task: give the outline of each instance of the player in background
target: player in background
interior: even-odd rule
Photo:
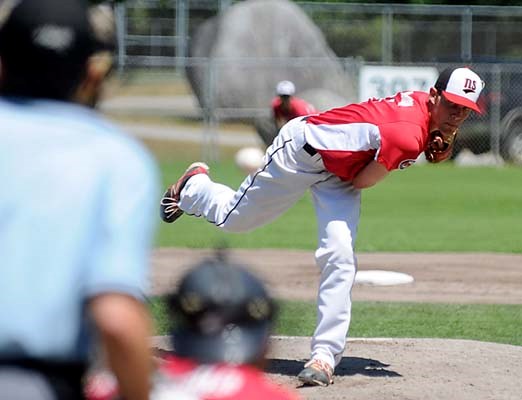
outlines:
[[[220,256],[195,265],[182,277],[178,290],[169,296],[168,307],[170,316],[176,323],[171,337],[174,350],[160,365],[154,384],[151,400],[290,400],[297,400],[297,395],[268,380],[261,370],[266,362],[265,357],[275,312],[275,305],[260,280],[242,266],[232,264]]]
[[[327,386],[333,382],[334,368],[340,361],[344,351],[351,314],[351,292],[357,267],[354,249],[360,213],[361,190],[375,185],[392,171],[410,166],[424,152],[429,162],[441,162],[449,157],[459,127],[473,111],[480,112],[477,102],[483,86],[481,78],[469,68],[448,68],[441,73],[429,93],[409,91],[398,93],[394,96],[344,106],[306,117],[293,119],[282,128],[265,155],[266,164],[254,175],[246,178],[237,191],[210,180],[208,166],[203,163],[193,163],[177,182],[169,187],[161,200],[160,212],[164,221],[173,222],[184,213],[204,218],[221,229],[231,232],[249,231],[274,220],[296,202],[309,189],[312,194],[318,226],[318,246],[314,256],[321,273],[317,305],[318,319],[311,346],[311,357],[297,377],[306,384]]]
[[[278,131],[290,120],[297,117],[312,114],[317,112],[313,105],[300,98],[295,96],[296,88],[292,81],[284,80],[278,83],[276,87],[276,92],[277,96],[272,99],[271,104],[274,122]]]
[[[0,395],[2,399],[53,400],[84,399],[83,381],[95,340],[99,340],[109,366],[117,378],[125,400],[148,400],[150,386],[151,356],[149,347],[150,323],[143,296],[146,290],[151,242],[155,225],[153,216],[158,177],[156,163],[145,148],[103,119],[93,109],[111,65],[115,29],[110,29],[110,9],[89,9],[85,0],[5,0],[0,5],[0,59],[2,65],[0,79],[0,183],[3,190],[0,199],[0,281]],[[133,186],[132,193],[121,194]]]
[[[276,96],[271,100],[270,104],[271,116],[267,118],[256,119],[255,124],[256,130],[264,144],[265,148],[271,145],[274,139],[277,135],[282,126],[292,119],[301,116],[309,115],[317,112],[314,106],[302,99],[295,96],[295,85],[290,81],[285,80],[278,83],[276,87]]]

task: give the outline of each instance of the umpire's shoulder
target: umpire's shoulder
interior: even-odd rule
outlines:
[[[135,168],[148,170],[150,173],[157,174],[157,164],[155,159],[151,152],[147,149],[143,143],[120,127],[99,114],[93,111],[85,121],[88,125],[89,134],[92,135],[96,156],[100,161],[109,166],[115,167],[117,166],[126,168],[130,170]]]

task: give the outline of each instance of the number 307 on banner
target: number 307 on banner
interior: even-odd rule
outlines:
[[[370,98],[381,98],[393,95],[398,92],[403,91],[422,91],[427,92],[436,82],[439,73],[437,69],[433,67],[412,67],[390,66],[364,66],[360,69],[359,80],[359,97],[360,101],[364,101]]]

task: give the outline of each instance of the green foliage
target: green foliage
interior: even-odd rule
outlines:
[[[155,7],[148,7],[146,0],[136,0],[131,2],[129,1],[126,10],[127,18],[126,22],[128,26],[128,30],[134,34],[147,35],[170,34],[174,33],[172,25],[166,32],[163,32],[164,28],[161,23],[161,18],[175,18],[175,9],[171,6],[173,5],[172,1],[166,0],[159,0]]]
[[[381,44],[382,16],[369,16],[347,15],[347,19],[340,19],[336,17],[329,18],[323,14],[322,16],[315,14],[314,20],[323,32],[328,43],[331,47],[335,54],[341,57],[360,57],[367,61],[377,61],[381,59]]]
[[[381,7],[382,13],[364,13],[365,8],[356,8],[357,12],[338,5],[337,3],[353,3],[404,4],[419,5],[421,11],[423,5],[489,5],[493,6],[508,5],[522,5],[522,0],[511,1],[470,1],[466,2],[434,1],[370,1],[366,2],[352,1],[298,2],[322,32],[327,42],[338,57],[357,57],[367,61],[381,61],[383,56],[383,24],[386,20],[385,7]],[[462,21],[463,9],[453,8],[454,13],[447,13],[451,8],[445,7],[444,11],[436,12],[431,9],[419,14],[403,12],[398,8],[393,12],[390,39],[393,62],[420,62],[461,60]],[[492,11],[489,16],[473,15],[472,53],[475,60],[485,59],[512,60],[516,62],[519,58],[520,48],[518,41],[514,39],[520,31],[520,22],[517,16],[501,16]]]

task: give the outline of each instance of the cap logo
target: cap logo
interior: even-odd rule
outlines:
[[[58,52],[63,52],[70,48],[71,44],[74,39],[74,33],[71,28],[52,25],[45,25],[40,27],[33,32],[33,39],[36,45]]]
[[[475,93],[477,85],[476,86],[476,81],[468,78],[466,78],[464,83],[464,87],[463,90],[466,94],[471,93]]]

